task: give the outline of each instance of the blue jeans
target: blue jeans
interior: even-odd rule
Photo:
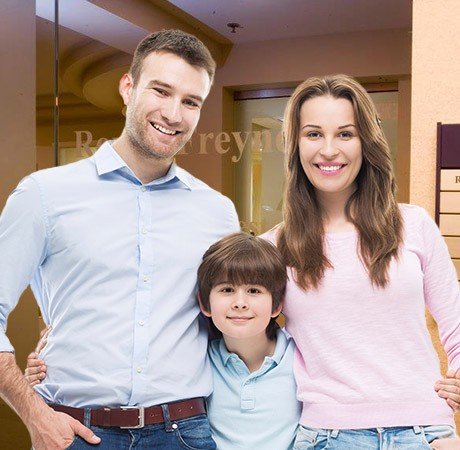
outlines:
[[[446,425],[440,426],[425,426],[401,427],[348,430],[329,430],[310,428],[299,426],[294,445],[293,450],[321,450],[323,449],[340,450],[427,450],[431,448],[429,443],[438,438],[451,438],[456,437],[454,428]]]
[[[216,444],[212,438],[209,423],[206,415],[199,415],[193,417],[170,423],[169,426],[165,424],[148,425],[140,429],[126,429],[114,428],[90,427],[97,436],[101,438],[101,443],[97,445],[90,445],[78,436],[67,449],[78,450],[155,450],[216,450]]]

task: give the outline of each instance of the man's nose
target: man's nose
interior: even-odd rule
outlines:
[[[161,111],[162,116],[165,121],[170,124],[176,124],[181,122],[182,118],[182,111],[181,109],[182,105],[179,99],[170,98],[167,102],[163,107]]]

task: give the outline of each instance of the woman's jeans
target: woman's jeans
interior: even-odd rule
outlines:
[[[310,428],[299,426],[293,450],[320,450],[324,449],[341,450],[428,450],[432,441],[439,438],[449,438],[456,437],[454,428],[446,425],[440,426],[422,426],[382,428],[351,430],[329,430]]]
[[[153,450],[180,450],[184,449],[189,450],[216,450],[216,445],[212,438],[209,423],[206,415],[200,415],[170,423],[168,427],[165,423],[153,425],[148,425],[140,429],[130,429],[91,427],[95,435],[101,438],[101,443],[98,445],[90,445],[78,436],[67,449],[78,450]]]

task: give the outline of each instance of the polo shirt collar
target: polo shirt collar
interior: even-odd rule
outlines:
[[[285,353],[286,349],[289,344],[289,339],[287,335],[280,328],[277,332],[277,340],[274,353],[271,357],[266,357],[277,365],[280,363]],[[224,365],[227,366],[229,361],[231,357],[235,353],[230,353],[226,347],[223,338],[219,341],[219,351]]]

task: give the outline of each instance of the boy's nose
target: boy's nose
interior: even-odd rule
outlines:
[[[244,310],[248,308],[248,305],[244,293],[237,293],[237,294],[233,303],[233,308],[240,310]]]
[[[240,310],[244,310],[248,309],[248,307],[246,303],[235,302],[233,306],[234,309]]]

